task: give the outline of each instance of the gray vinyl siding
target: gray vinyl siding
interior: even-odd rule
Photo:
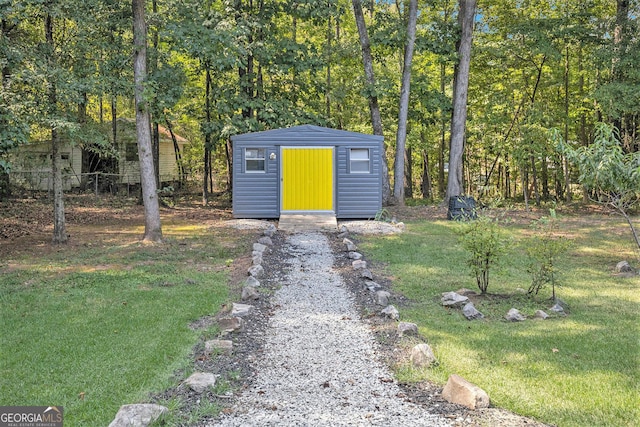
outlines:
[[[235,217],[246,218],[279,218],[279,170],[277,160],[269,160],[269,154],[278,150],[273,146],[254,144],[246,144],[234,147],[233,154],[234,163],[233,186],[233,212]],[[265,172],[245,173],[244,148],[265,148]]]
[[[361,144],[356,146],[352,145],[338,148],[337,192],[337,218],[373,218],[382,207],[381,180],[380,145],[365,145]],[[350,173],[349,168],[349,148],[370,148],[370,173]]]
[[[382,195],[381,156],[383,144],[383,137],[307,125],[290,128],[271,130],[232,136],[233,152],[233,215],[237,218],[278,218],[280,214],[280,147],[307,147],[334,147],[334,208],[337,218],[373,218],[382,207]],[[266,173],[245,173],[244,168],[244,148],[266,148]],[[366,148],[370,150],[370,173],[349,173],[349,148]],[[275,153],[275,159],[269,159],[269,153]]]

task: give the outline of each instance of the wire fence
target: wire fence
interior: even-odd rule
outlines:
[[[63,191],[69,191],[76,189],[87,191],[92,191],[97,195],[101,193],[110,193],[114,194],[125,193],[128,195],[138,190],[140,186],[140,174],[118,174],[99,172],[93,172],[91,173],[62,173]],[[53,177],[51,171],[11,171],[9,178],[10,185],[16,187],[29,191],[52,191],[53,187]],[[174,174],[166,174],[160,176],[160,189],[180,182]]]

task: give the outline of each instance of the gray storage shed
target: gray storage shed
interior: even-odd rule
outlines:
[[[382,207],[382,180],[381,165],[383,149],[383,137],[308,125],[303,125],[289,128],[270,130],[232,136],[233,156],[233,215],[237,218],[279,218],[281,214],[307,214],[318,213],[335,214],[337,218],[373,218]]]

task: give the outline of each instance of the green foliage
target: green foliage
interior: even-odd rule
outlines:
[[[193,153],[201,153],[205,138],[216,159],[215,171],[226,167],[224,148],[230,134],[308,123],[370,133],[367,95],[378,95],[389,153],[393,153],[393,136],[397,125],[400,69],[406,35],[406,2],[365,2],[377,83],[368,88],[363,75],[358,36],[349,1],[272,1],[268,2],[183,0],[158,3],[158,13],[148,13],[150,63],[146,91],[154,117],[162,123],[165,113],[175,125],[176,132],[196,144]],[[541,129],[566,126],[567,138],[586,145],[597,109],[610,119],[631,119],[638,114],[638,37],[629,36],[612,49],[611,24],[616,18],[615,4],[599,0],[587,2],[487,2],[478,16],[474,40],[467,134],[468,192],[511,199],[532,184],[534,166],[543,195],[561,197],[565,172]],[[0,59],[3,75],[0,104],[0,150],[33,137],[34,127],[63,129],[77,134],[82,148],[107,149],[101,144],[91,144],[90,124],[110,121],[112,101],[117,116],[132,118],[131,9],[127,2],[109,0],[7,1],[2,2]],[[436,142],[446,140],[450,117],[452,75],[456,60],[456,1],[421,2],[413,67],[407,145],[411,147],[414,185],[424,178],[423,169],[443,187],[447,147]],[[45,46],[43,26],[46,13],[52,15],[56,23],[53,46]],[[623,32],[628,36],[638,33],[632,6]],[[55,109],[48,105],[47,88],[55,82],[59,98]],[[210,70],[209,115],[205,111],[205,70]],[[78,106],[86,101],[87,121],[77,120]],[[192,171],[202,170],[201,154],[189,165]]]
[[[557,130],[551,131],[551,138],[555,143],[558,149],[562,153],[579,168],[579,182],[592,192],[595,201],[611,207],[625,218],[631,230],[638,248],[640,249],[640,241],[629,213],[631,209],[637,207],[640,202],[640,152],[625,153],[621,144],[618,132],[613,126],[605,123],[599,123],[596,128],[594,141],[590,145],[575,148],[565,141]]]
[[[498,221],[485,216],[481,216],[476,220],[471,222],[463,227],[460,232],[459,242],[468,253],[467,264],[470,268],[470,272],[476,279],[476,283],[482,294],[485,294],[489,285],[489,274],[493,266],[497,264],[507,248],[509,240],[501,230]]]
[[[558,276],[559,272],[557,266],[559,259],[571,246],[571,241],[564,236],[558,234],[559,226],[556,216],[555,210],[551,208],[550,217],[543,217],[533,222],[532,227],[536,234],[526,240],[526,250],[529,257],[529,262],[527,270],[531,275],[532,280],[528,290],[528,295],[538,295],[539,291],[546,285],[550,284],[552,288],[552,299],[556,300],[556,287],[558,284]]]
[[[640,195],[640,152],[624,154],[617,129],[607,123],[599,123],[596,127],[594,140],[590,145],[576,148],[565,142],[558,131],[552,131],[552,137],[560,151],[579,167],[579,179],[580,183],[604,197],[603,201],[613,201],[617,199],[629,207],[638,202]]]
[[[376,212],[374,219],[376,221],[382,221],[387,222],[391,221],[391,215],[389,211],[385,208],[383,208]]]

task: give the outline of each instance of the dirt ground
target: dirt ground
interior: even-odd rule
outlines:
[[[68,246],[73,248],[103,242],[122,243],[141,238],[144,230],[144,207],[134,198],[127,198],[105,195],[97,197],[92,194],[73,194],[65,196],[65,215],[67,231],[69,237]],[[38,193],[25,197],[13,198],[0,201],[0,259],[22,254],[38,254],[57,250],[56,246],[51,244],[53,229],[53,202],[46,194]],[[189,195],[175,200],[175,207],[161,207],[161,216],[163,223],[181,222],[216,225],[222,220],[231,219],[230,201],[224,196],[212,198],[208,206],[204,207],[199,196]],[[139,229],[139,235],[117,232],[123,227],[130,229],[133,225]]]

